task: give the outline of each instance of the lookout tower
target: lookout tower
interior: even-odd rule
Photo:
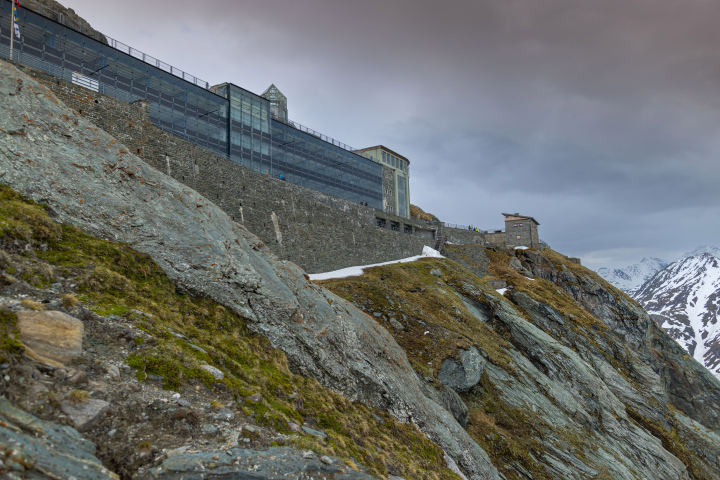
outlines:
[[[287,97],[272,83],[261,96],[270,101],[270,111],[272,117],[286,123],[288,122]]]

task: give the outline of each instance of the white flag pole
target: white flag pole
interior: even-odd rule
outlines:
[[[10,37],[10,60],[13,60],[13,44],[15,33],[15,5],[14,0],[11,0],[11,14]]]

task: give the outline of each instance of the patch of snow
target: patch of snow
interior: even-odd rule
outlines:
[[[355,276],[361,276],[366,268],[402,263],[407,263],[416,261],[422,258],[445,258],[438,251],[424,245],[421,255],[406,258],[397,260],[362,266],[354,266],[329,272],[308,275],[310,280],[316,281],[337,278],[345,278]]]
[[[529,249],[529,247],[523,246],[517,246],[513,248],[516,250],[525,250]]]
[[[525,277],[527,280],[534,281],[535,279],[527,277]]]
[[[509,289],[505,288],[501,288],[496,290],[500,295],[504,295],[504,293]]]

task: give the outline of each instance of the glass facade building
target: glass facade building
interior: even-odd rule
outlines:
[[[349,150],[347,146],[287,120],[287,100],[273,84],[266,92],[271,99],[261,97],[229,82],[213,87],[162,62],[111,39],[94,39],[27,9],[21,7],[18,20],[22,38],[14,41],[12,60],[125,102],[148,101],[150,119],[153,125],[260,173],[277,178],[282,174],[284,180],[330,195],[383,210],[381,164]],[[11,2],[0,0],[0,56],[10,58],[10,38]]]
[[[227,151],[227,127],[223,116],[227,101],[202,87],[179,78],[161,67],[171,67],[147,56],[143,59],[122,52],[102,42],[86,36],[25,8],[21,8],[17,19],[22,37],[14,40],[13,59],[17,62],[71,82],[79,83],[78,79],[86,79],[85,86],[111,97],[128,102],[132,102],[143,99],[148,101],[151,121],[156,126],[216,153],[223,154]],[[2,0],[0,12],[0,56],[9,58],[11,7],[10,1]],[[150,65],[149,60],[160,66]]]
[[[235,85],[226,83],[214,87],[210,90],[229,100],[229,117],[230,159],[257,172],[277,178],[281,175],[284,180],[333,196],[382,209],[382,166],[368,159],[325,141],[318,137],[277,119],[271,114],[272,102]]]

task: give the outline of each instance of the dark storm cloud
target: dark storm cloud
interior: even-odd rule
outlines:
[[[713,219],[719,208],[720,86],[720,3],[711,1],[629,0],[483,0],[444,2],[412,1],[282,1],[180,0],[107,4],[85,0],[65,1],[104,32],[212,82],[231,81],[260,94],[273,81],[288,96],[293,119],[357,147],[382,143],[412,159],[412,200],[447,221],[501,227],[500,211],[522,211],[540,219],[542,236],[563,252],[613,264],[646,254],[667,255],[705,243],[720,243],[717,220],[698,224],[697,219]]]

